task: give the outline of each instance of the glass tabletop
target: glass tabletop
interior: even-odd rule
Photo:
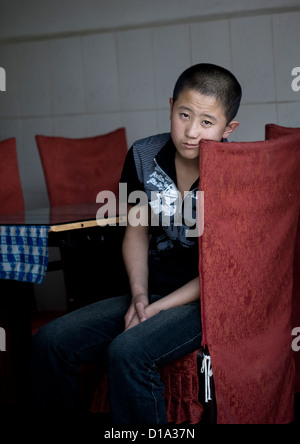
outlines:
[[[44,225],[53,226],[63,224],[69,224],[84,221],[98,221],[100,225],[102,220],[104,221],[109,218],[115,218],[126,214],[126,205],[119,203],[104,204],[96,203],[84,203],[82,204],[70,205],[59,207],[46,207],[27,210],[24,212],[16,213],[0,214],[0,225]]]

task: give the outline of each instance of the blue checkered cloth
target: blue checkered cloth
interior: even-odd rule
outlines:
[[[8,279],[39,284],[43,282],[46,273],[48,261],[48,238],[49,226],[27,226],[0,226],[0,279]]]

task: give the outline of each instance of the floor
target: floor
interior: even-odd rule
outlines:
[[[295,416],[294,420],[291,425],[295,425],[299,426],[300,424],[300,393],[295,394]],[[110,419],[109,414],[90,414],[91,419],[92,418],[97,419],[97,423],[99,420],[99,425],[106,426],[110,424]],[[187,424],[184,425],[187,426]]]
[[[8,406],[1,406],[0,402],[0,413],[1,417],[6,418],[7,416],[17,418],[20,416],[23,417],[24,415],[24,409],[21,413],[13,406],[8,407]],[[101,426],[107,426],[111,424],[109,414],[88,414],[88,417]],[[295,418],[291,425],[300,425],[300,393],[297,393],[295,399]],[[187,426],[187,424],[184,425]]]

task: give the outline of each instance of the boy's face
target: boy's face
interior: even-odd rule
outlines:
[[[172,99],[170,99],[171,127],[171,136],[179,155],[183,158],[193,160],[199,158],[199,144],[201,139],[220,141],[230,135],[239,124],[236,120],[227,124],[227,120],[222,106],[214,97],[203,95],[192,89],[186,89],[181,92],[174,104]]]

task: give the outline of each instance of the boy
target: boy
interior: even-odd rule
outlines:
[[[177,80],[170,103],[171,133],[155,136],[136,142],[129,151],[124,165],[121,182],[126,182],[129,192],[138,190],[146,192],[150,204],[140,206],[139,211],[148,219],[148,223],[135,226],[127,224],[122,248],[125,266],[129,279],[131,294],[104,300],[82,308],[52,322],[40,329],[33,340],[31,371],[36,390],[39,412],[46,415],[63,413],[74,414],[77,407],[79,366],[82,361],[101,362],[106,358],[109,381],[109,397],[112,422],[119,424],[162,424],[167,422],[165,404],[163,396],[164,389],[157,367],[199,349],[201,345],[201,324],[198,270],[198,239],[187,235],[187,225],[174,223],[178,219],[176,194],[188,192],[195,202],[198,185],[199,167],[199,143],[201,139],[220,141],[227,138],[238,126],[238,122],[233,120],[238,110],[241,98],[241,88],[235,77],[226,69],[210,64],[198,64],[187,69]],[[150,207],[158,219],[158,223],[151,223]],[[169,223],[165,225],[166,215]]]

